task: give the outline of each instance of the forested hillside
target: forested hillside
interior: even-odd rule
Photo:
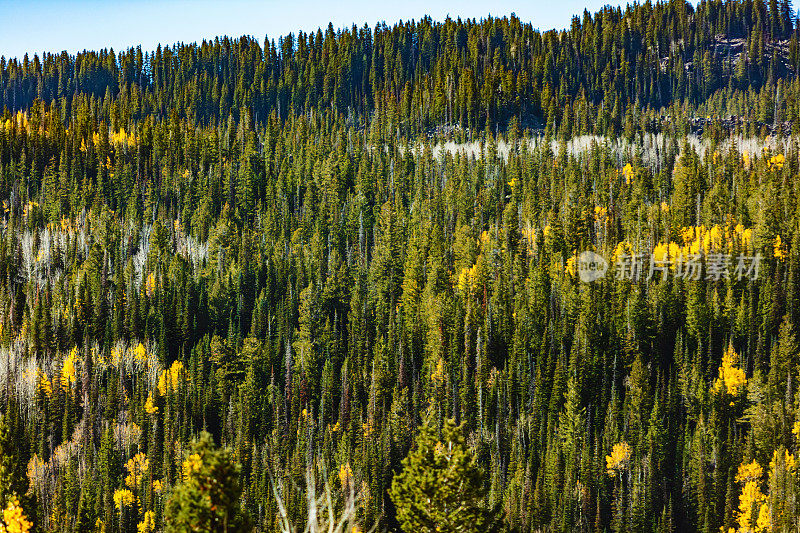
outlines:
[[[516,18],[406,22],[255,40],[249,37],[167,47],[0,60],[0,395],[3,411],[0,427],[0,531],[115,532],[187,531],[180,502],[218,482],[234,530],[276,531],[308,520],[307,493],[329,487],[334,513],[352,513],[352,531],[399,531],[416,511],[405,506],[402,489],[434,483],[420,480],[441,459],[442,439],[456,444],[452,459],[487,513],[494,508],[502,531],[791,531],[800,527],[798,460],[800,432],[800,142],[800,27],[789,2],[742,1],[645,4],[578,15],[568,30],[543,32]],[[587,283],[584,251],[593,251],[608,263],[604,277]]]

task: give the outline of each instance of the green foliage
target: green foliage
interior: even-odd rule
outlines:
[[[800,455],[797,338],[800,321],[800,101],[798,28],[789,1],[645,2],[581,14],[563,31],[541,31],[514,16],[481,20],[430,20],[287,35],[278,39],[228,38],[156,49],[68,53],[0,60],[0,400],[6,431],[0,445],[24,511],[41,531],[159,531],[183,510],[171,496],[196,492],[183,484],[182,465],[193,439],[206,430],[242,468],[224,467],[238,504],[258,532],[309,522],[312,462],[340,473],[324,491],[324,508],[365,530],[391,530],[413,506],[393,505],[388,492],[425,419],[438,440],[450,417],[461,425],[463,474],[485,473],[471,491],[475,511],[500,505],[507,531],[710,531],[743,523],[738,467],[756,462],[765,470],[756,483],[781,528],[798,529],[797,511],[779,501],[798,493],[792,460]],[[699,257],[699,279],[682,279],[677,268],[632,280],[616,275],[616,259],[636,253]],[[610,262],[606,276],[588,285],[577,274],[576,253],[591,249]],[[757,276],[736,277],[738,254],[761,257]],[[705,275],[714,253],[731,254],[731,266],[716,279]]]
[[[246,530],[249,522],[240,507],[241,488],[239,479],[241,467],[233,458],[228,450],[215,448],[211,434],[204,432],[194,442],[183,463],[181,482],[174,487],[165,509],[166,523],[165,531],[174,533],[191,532],[233,532]]]
[[[389,493],[397,510],[397,519],[405,531],[436,532],[474,532],[493,531],[499,527],[499,508],[487,509],[487,492],[483,473],[477,465],[475,457],[466,445],[462,428],[449,419],[445,419],[440,434],[427,424],[420,427],[415,445],[409,454],[402,462],[402,470],[395,475]]]

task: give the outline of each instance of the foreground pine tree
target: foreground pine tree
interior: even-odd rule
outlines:
[[[240,505],[241,488],[239,482],[240,466],[226,449],[216,448],[210,434],[203,432],[198,440],[194,442],[191,450],[183,465],[182,482],[175,487],[169,500],[165,511],[166,531],[175,533],[184,532],[237,532],[249,530],[247,517],[241,512]]]
[[[439,438],[435,429],[426,424],[421,429],[414,448],[402,462],[403,469],[394,478],[389,493],[397,509],[397,518],[404,531],[417,533],[438,532],[484,532],[497,530],[500,524],[499,506],[490,510],[483,506],[488,496],[483,481],[483,473],[476,463],[475,457],[466,446],[461,426],[456,426],[452,420],[446,419]]]

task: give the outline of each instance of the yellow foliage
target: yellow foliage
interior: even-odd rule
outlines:
[[[151,297],[155,291],[157,286],[157,281],[155,275],[156,274],[152,272],[148,274],[146,279],[145,290],[147,296]]]
[[[752,229],[746,228],[740,223],[735,226],[732,232],[729,227],[717,225],[708,228],[704,225],[683,227],[680,231],[684,246],[680,248],[683,255],[692,254],[709,253],[713,251],[723,252],[725,251],[734,252],[738,244],[741,249],[748,249],[752,243]]]
[[[27,114],[21,111],[17,111],[17,112],[14,116],[13,122],[15,122],[18,128],[26,130],[26,131],[30,131],[27,116]],[[11,128],[11,121],[7,121],[6,126],[9,131]]]
[[[741,388],[745,386],[747,382],[745,372],[734,365],[738,357],[730,344],[723,356],[722,363],[718,370],[718,377],[715,381],[713,388],[714,392],[722,391],[734,396],[738,394]]]
[[[145,403],[144,408],[147,413],[151,415],[158,412],[158,407],[154,405],[154,401],[153,399],[152,392],[150,392]]]
[[[774,241],[773,248],[774,252],[774,256],[776,259],[783,260],[787,254],[780,235],[777,235]]]
[[[785,162],[785,158],[783,154],[778,154],[768,159],[768,166],[769,170],[781,170]]]
[[[668,253],[668,246],[663,243],[659,243],[654,247],[652,255],[652,259],[655,261],[663,261],[667,259]]]
[[[159,495],[162,491],[162,484],[161,480],[154,480],[152,484],[152,485],[154,492],[159,493]]]
[[[631,164],[627,163],[621,171],[621,174],[624,179],[626,184],[630,184],[632,181],[634,175],[634,171]]]
[[[24,205],[23,208],[23,217],[28,217],[29,214],[37,207],[40,205],[36,202],[30,201]]]
[[[537,243],[536,232],[534,228],[530,226],[522,228],[522,235],[524,240],[527,244],[529,254],[532,254],[537,248]]]
[[[755,460],[748,464],[743,464],[739,466],[737,474],[735,478],[736,482],[759,480],[763,473],[763,469]]]
[[[114,491],[113,498],[116,508],[121,512],[124,507],[130,506],[136,501],[134,494],[130,490],[126,489],[118,489]]]
[[[155,515],[154,511],[147,511],[144,513],[143,520],[137,526],[137,533],[152,533],[155,529]]]
[[[141,483],[143,476],[149,469],[149,461],[145,454],[140,452],[126,462],[125,469],[129,472],[125,479],[125,484],[130,488],[135,489]]]
[[[46,471],[46,466],[45,462],[41,460],[37,454],[34,454],[32,458],[28,462],[26,474],[30,484],[33,485],[43,479]]]
[[[770,502],[775,503],[770,497],[762,492],[761,487],[762,477],[764,472],[762,467],[755,460],[749,463],[744,463],[739,466],[735,481],[744,484],[739,499],[739,503],[737,516],[738,530],[729,530],[734,531],[758,533],[772,531],[773,527],[772,519],[775,512],[780,516],[784,511],[780,509],[773,509]],[[784,449],[783,456],[786,472],[793,477],[796,473],[797,462],[793,454]],[[777,466],[781,458],[778,450],[775,450],[769,466],[769,481],[768,485],[772,486],[772,481],[776,475]]]
[[[766,503],[762,503],[760,507],[759,513],[757,521],[757,530],[762,531],[771,531],[772,529],[771,511],[769,505]]]
[[[688,227],[683,227],[681,230],[681,235],[685,245],[689,245],[696,240],[696,236],[697,230],[693,225]]]
[[[631,454],[631,449],[628,443],[623,441],[614,445],[612,449],[611,454],[606,456],[607,472],[609,476],[613,476],[617,473],[627,469]]]
[[[134,357],[136,361],[144,362],[147,358],[146,350],[142,343],[139,343],[134,349]]]
[[[668,243],[660,243],[653,248],[652,259],[655,261],[673,261],[681,255],[682,251],[680,246],[677,243],[672,242]]]
[[[797,467],[797,461],[794,455],[789,453],[789,451],[785,449],[784,452],[784,463],[786,471],[794,475]],[[778,450],[774,450],[772,458],[769,465],[770,471],[770,476],[774,475],[779,458]]]
[[[605,207],[599,206],[595,206],[594,213],[594,217],[597,222],[602,222],[606,219],[607,215],[607,210]]]
[[[348,461],[347,463],[340,465],[339,471],[339,478],[341,486],[344,490],[347,486],[348,488],[352,482],[353,474],[352,469]]]
[[[15,124],[21,130],[30,131],[26,114],[19,110],[11,119],[7,119],[4,124],[4,128],[8,133],[12,130]]]
[[[703,243],[706,230],[704,225],[696,226],[684,227],[682,230],[682,235],[685,247],[689,254],[699,254],[701,250]]]
[[[167,387],[168,379],[166,376],[168,370],[162,370],[159,376],[158,380],[157,389],[160,395],[165,396],[167,391]]]
[[[754,509],[761,515],[763,508],[762,503],[766,498],[758,486],[758,481],[753,480],[745,482],[742,492],[739,499],[739,505],[738,522],[740,531],[752,531],[754,519],[753,513]]]
[[[111,132],[109,136],[109,141],[113,144],[127,144],[130,148],[136,145],[137,140],[135,136],[127,134],[124,128],[122,128],[117,132]]]
[[[749,248],[752,243],[752,229],[749,228],[745,229],[743,225],[740,223],[735,226],[734,231],[738,238],[742,248]]]
[[[76,380],[76,371],[75,364],[77,360],[77,347],[73,347],[69,354],[66,357],[62,369],[61,382],[62,380],[62,387],[64,391],[68,391],[70,387]]]
[[[362,430],[364,438],[368,438],[372,436],[374,429],[373,425],[368,421],[362,424]]]
[[[199,454],[195,453],[187,457],[183,462],[182,467],[183,465],[182,475],[184,482],[188,481],[194,473],[199,472],[202,467],[202,460]]]
[[[481,255],[476,262],[470,269],[468,278],[470,287],[473,291],[477,291],[481,287],[482,287],[485,281],[485,269],[483,265],[483,256]]]
[[[121,361],[122,356],[121,351],[115,348],[112,348],[111,355],[111,363],[114,365],[118,365]]]
[[[623,241],[618,243],[613,253],[612,257],[612,261],[616,262],[617,258],[622,255],[631,255],[633,250],[631,243],[627,241]]]
[[[467,289],[469,285],[468,281],[469,275],[469,267],[464,267],[459,274],[457,282],[457,287],[459,291],[463,292]]]
[[[709,231],[704,234],[703,244],[706,251],[707,252],[711,250],[721,250],[723,247],[723,243],[725,240],[722,228],[718,225],[715,224]]]
[[[170,368],[164,370],[160,373],[157,386],[159,393],[163,396],[165,396],[167,392],[167,385],[171,385],[171,390],[177,390],[180,382],[184,375],[184,367],[183,363],[179,361],[174,361]]]
[[[576,255],[574,252],[567,260],[565,268],[565,272],[572,277],[576,277],[576,266],[575,268],[576,260]]]
[[[6,507],[3,511],[3,523],[0,523],[0,533],[25,533],[31,530],[33,524],[28,520],[22,508],[16,499],[12,499],[8,503]]]

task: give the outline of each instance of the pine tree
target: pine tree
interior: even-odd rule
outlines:
[[[499,508],[486,509],[485,504],[487,495],[482,474],[474,456],[466,446],[462,426],[456,426],[452,420],[445,419],[439,438],[436,431],[427,424],[421,427],[414,448],[402,462],[402,470],[394,476],[389,494],[397,510],[397,519],[406,532],[478,532],[493,531],[499,528]]]
[[[240,506],[241,489],[240,480],[241,465],[235,462],[230,452],[216,447],[210,434],[203,432],[198,439],[193,442],[191,449],[183,463],[181,481],[173,490],[165,510],[166,522],[165,531],[173,533],[194,532],[235,532],[247,530],[249,522],[247,517]]]

